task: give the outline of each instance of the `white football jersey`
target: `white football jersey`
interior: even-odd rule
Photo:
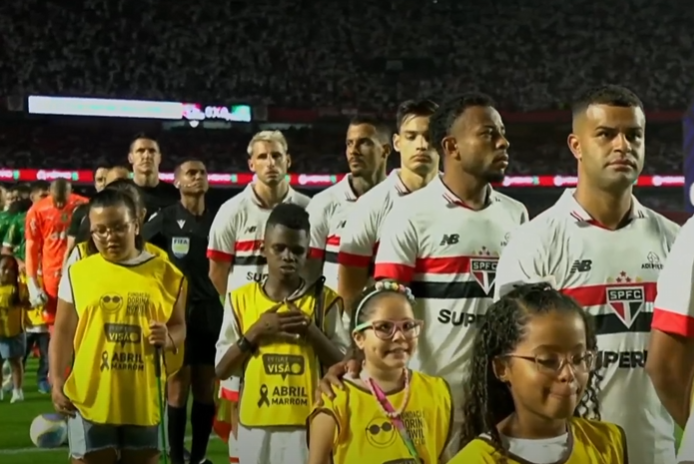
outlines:
[[[646,359],[658,276],[669,253],[680,226],[633,200],[631,222],[621,229],[611,230],[602,227],[574,200],[574,190],[567,190],[555,205],[517,230],[502,255],[497,268],[497,298],[512,287],[513,283],[534,282],[551,278],[559,290],[572,297],[595,318],[599,350],[597,368],[602,377],[600,403],[603,420],[617,424],[626,431],[631,463],[648,464],[675,462],[674,423],[662,405],[644,368]]]
[[[348,215],[357,201],[357,196],[350,184],[351,174],[348,174],[338,183],[312,197],[307,209],[310,217],[311,225],[310,258],[323,260],[323,275],[325,279],[325,285],[336,290],[338,282],[338,263],[337,258],[339,252],[342,232],[345,227]]]
[[[652,328],[665,333],[675,334],[687,338],[694,337],[694,297],[692,290],[694,283],[694,219],[689,219],[681,229],[671,251],[671,257],[667,260],[658,280]],[[694,461],[694,415],[690,414],[684,432],[681,445],[678,451],[678,461]]]
[[[267,278],[267,263],[261,252],[265,229],[265,225],[272,209],[266,208],[256,194],[251,183],[242,192],[225,202],[220,208],[215,217],[211,226],[207,253],[207,257],[214,260],[231,262],[232,266],[227,285],[227,293],[251,281],[262,282]],[[309,202],[310,198],[290,188],[282,202],[296,204],[305,208]]]
[[[380,230],[386,216],[393,206],[394,200],[410,193],[399,177],[399,169],[392,171],[387,178],[359,198],[356,205],[351,210],[341,234],[338,261],[340,265],[368,268],[372,265],[376,250],[378,246]]]
[[[381,238],[375,264],[375,278],[395,279],[410,286],[416,299],[416,317],[424,321],[423,332],[410,366],[429,375],[445,377],[454,395],[459,402],[477,325],[492,302],[497,262],[510,232],[528,219],[527,209],[519,202],[490,188],[487,207],[478,211],[473,210],[463,204],[443,183],[441,177],[437,177],[426,187],[399,200],[387,217],[381,231]]]

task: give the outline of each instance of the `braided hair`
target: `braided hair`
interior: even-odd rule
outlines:
[[[489,434],[492,442],[505,460],[507,455],[496,425],[516,411],[515,406],[509,386],[496,377],[493,367],[494,359],[512,352],[525,336],[525,327],[533,316],[547,314],[553,312],[574,313],[581,317],[585,325],[587,350],[597,351],[597,338],[592,318],[571,298],[554,289],[549,283],[520,284],[491,306],[475,338],[472,358],[463,405],[463,428],[461,436],[461,448],[482,434]],[[578,417],[590,416],[596,419],[600,418],[598,397],[600,377],[594,371],[589,374],[587,386],[574,415]]]

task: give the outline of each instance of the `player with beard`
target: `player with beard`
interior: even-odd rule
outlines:
[[[358,204],[349,214],[341,234],[338,258],[338,292],[345,300],[345,308],[352,308],[354,300],[368,284],[380,234],[381,225],[396,199],[424,187],[437,175],[439,166],[439,156],[435,148],[429,145],[429,120],[437,106],[434,102],[427,100],[409,100],[400,104],[397,111],[396,122],[398,132],[393,137],[394,149],[400,153],[401,163],[400,169],[395,170],[382,182],[359,199]]]
[[[555,205],[516,231],[502,254],[497,270],[496,297],[502,296],[518,282],[549,280],[565,294],[572,297],[595,318],[599,351],[595,375],[600,377],[601,393],[599,397],[602,419],[620,425],[626,432],[630,462],[640,464],[675,462],[675,446],[672,419],[662,406],[644,367],[647,356],[658,274],[670,251],[679,227],[674,223],[639,203],[633,195],[633,188],[643,167],[645,156],[646,119],[641,101],[633,92],[621,86],[607,85],[585,91],[574,103],[572,132],[568,137],[568,145],[578,163],[578,181],[576,190],[567,190]]]
[[[346,136],[346,156],[350,171],[339,183],[315,195],[311,200],[307,209],[309,213],[311,224],[311,240],[308,267],[309,275],[316,277],[323,275],[327,286],[337,290],[338,282],[337,256],[339,251],[340,235],[345,224],[347,216],[356,203],[357,199],[384,180],[387,161],[390,153],[390,146],[388,142],[389,130],[372,117],[355,117],[349,124]]]
[[[184,442],[187,418],[187,400],[192,389],[193,401],[191,413],[192,446],[190,456],[187,460],[193,463],[210,463],[205,458],[208,441],[211,433],[215,410],[214,397],[216,340],[220,332],[223,313],[223,308],[218,295],[207,274],[201,273],[200,269],[207,266],[206,252],[208,243],[208,236],[215,213],[206,206],[205,195],[209,188],[206,166],[199,160],[188,160],[180,164],[175,170],[175,186],[180,190],[180,201],[156,213],[143,227],[142,234],[144,240],[158,246],[167,252],[169,259],[186,277],[188,284],[188,306],[186,314],[187,331],[184,354],[185,360],[184,367],[168,380],[168,432],[172,464],[184,463]]]
[[[128,160],[132,166],[134,183],[140,188],[144,196],[146,209],[148,213],[148,218],[160,210],[177,202],[179,197],[178,191],[172,184],[159,181],[159,168],[162,158],[161,150],[156,139],[150,135],[141,133],[136,135],[130,145]]]
[[[211,226],[207,256],[209,260],[209,277],[220,296],[225,299],[231,291],[253,281],[262,283],[267,277],[267,261],[261,252],[266,223],[273,208],[280,203],[293,203],[306,208],[310,198],[295,191],[286,180],[286,175],[291,164],[291,158],[285,136],[280,131],[261,131],[253,136],[247,148],[249,170],[255,174],[255,181],[238,194],[223,204],[217,213]],[[233,429],[236,416],[235,407],[238,397],[240,379],[233,377],[221,383],[220,397],[231,402],[230,418]],[[230,457],[235,457],[235,437],[232,433],[229,437]]]

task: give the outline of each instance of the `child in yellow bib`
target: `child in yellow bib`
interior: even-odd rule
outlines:
[[[58,294],[58,307],[54,333],[49,347],[52,385],[52,399],[57,412],[68,415],[68,438],[72,460],[84,464],[114,464],[118,462],[157,462],[160,447],[158,429],[161,422],[159,403],[164,394],[156,377],[160,351],[164,356],[166,373],[176,370],[167,354],[179,352],[185,337],[185,309],[186,299],[183,275],[172,264],[145,251],[136,216],[135,204],[129,196],[115,190],[106,189],[94,196],[88,204],[92,245],[99,251],[69,266],[61,277]],[[64,373],[73,360],[72,371],[66,379]]]
[[[555,290],[547,283],[520,285],[491,306],[474,342],[473,357],[463,409],[462,449],[449,464],[546,464],[551,463],[574,464],[627,464],[627,447],[623,430],[617,425],[584,418],[588,413],[599,419],[596,401],[599,382],[593,371],[597,346],[596,335],[591,317],[575,301]]]
[[[330,462],[337,464],[367,463],[439,464],[451,433],[452,415],[451,393],[445,380],[409,370],[406,365],[416,348],[422,322],[414,319],[412,304],[413,300],[410,290],[396,282],[382,281],[366,289],[356,304],[351,324],[354,348],[363,353],[364,365],[359,377],[344,376],[344,389],[336,391],[333,399],[323,396],[323,405],[316,408],[308,420],[309,434],[309,464],[324,464]]]
[[[26,336],[24,326],[24,312],[28,304],[28,294],[25,287],[20,285],[18,264],[13,256],[1,256],[0,261],[0,367],[6,359],[11,366],[12,390],[12,404],[24,400],[22,386],[24,374],[23,361],[26,350]],[[5,393],[0,388],[0,401]],[[0,369],[0,386],[2,383],[2,373]]]
[[[298,205],[283,203],[274,208],[267,221],[264,238],[263,253],[267,259],[268,277],[264,283],[253,282],[230,292],[226,299],[224,319],[217,347],[216,370],[218,378],[223,379],[236,375],[244,378],[239,400],[238,457],[241,464],[305,463],[307,456],[305,422],[312,409],[314,390],[321,372],[320,366],[333,364],[341,359],[349,342],[349,337],[341,322],[342,301],[333,290],[323,286],[322,279],[313,284],[305,282],[299,275],[305,264],[309,247],[310,224],[307,212]]]

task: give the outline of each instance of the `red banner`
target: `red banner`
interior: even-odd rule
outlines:
[[[38,180],[52,181],[58,179],[65,179],[78,184],[86,184],[93,183],[93,172],[88,170],[34,169],[0,169],[0,182],[30,182]],[[513,188],[548,187],[571,187],[576,185],[577,178],[575,176],[549,175],[541,175],[537,176],[508,176],[497,186]],[[288,175],[288,179],[293,187],[316,188],[322,188],[331,186],[340,181],[346,174],[297,174],[293,173]],[[209,182],[211,186],[230,187],[242,187],[252,182],[254,177],[253,173],[209,173]],[[642,187],[682,187],[684,183],[684,176],[675,175],[657,176],[641,176],[636,185]],[[172,182],[175,175],[171,172],[159,174],[161,181]]]

